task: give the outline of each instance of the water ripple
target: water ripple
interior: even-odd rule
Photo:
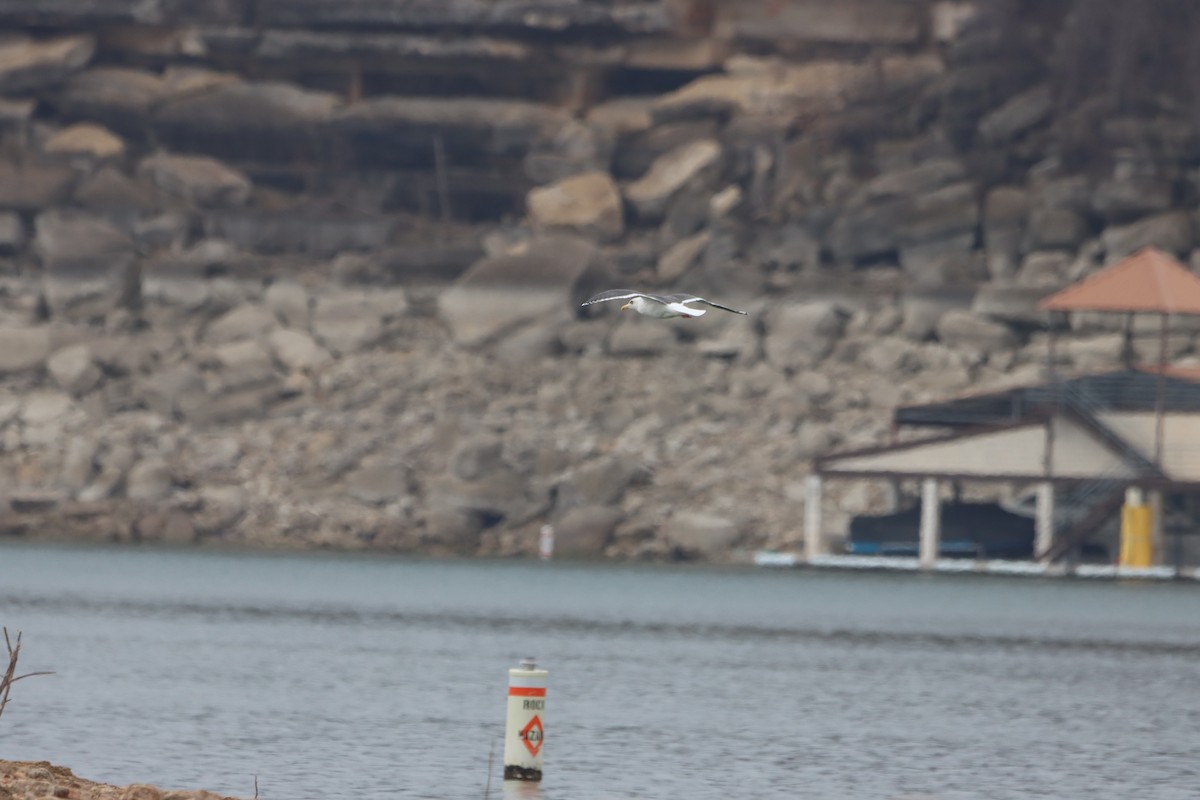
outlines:
[[[302,606],[115,598],[98,598],[74,594],[36,595],[0,594],[0,609],[25,609],[80,614],[132,616],[175,620],[186,617],[200,621],[241,622],[245,623],[294,621],[312,625],[480,629],[495,633],[528,631],[532,626],[545,633],[612,635],[640,637],[690,637],[736,641],[773,640],[803,642],[824,642],[855,646],[906,646],[924,649],[1016,649],[1062,652],[1136,653],[1145,655],[1200,656],[1200,642],[1157,639],[1110,639],[1080,636],[1049,636],[982,633],[943,633],[915,630],[887,630],[795,625],[685,623],[657,620],[602,619],[567,616],[523,615],[453,611],[403,611],[330,606]]]

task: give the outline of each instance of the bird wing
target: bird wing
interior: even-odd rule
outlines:
[[[707,312],[703,309],[692,308],[683,302],[670,302],[666,304],[668,308],[682,315],[689,317],[698,317],[703,315]]]
[[[631,299],[635,297],[644,297],[659,302],[666,302],[662,297],[625,289],[616,289],[599,292],[581,304],[583,306],[606,301]]]
[[[688,304],[702,304],[737,314],[746,315],[747,312],[735,309],[697,296],[684,294],[668,296],[669,302],[683,305]]]

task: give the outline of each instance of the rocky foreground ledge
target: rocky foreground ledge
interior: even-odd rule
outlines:
[[[0,800],[23,800],[37,798],[64,798],[68,800],[236,800],[202,790],[187,791],[163,790],[146,784],[133,784],[126,786],[116,786],[95,782],[75,776],[69,768],[54,765],[47,761],[29,762],[0,760]]]

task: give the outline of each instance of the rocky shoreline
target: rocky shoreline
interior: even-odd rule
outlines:
[[[1152,118],[1101,108],[1088,159],[1068,149],[1038,60],[1017,69],[968,2],[725,3],[721,2],[532,3],[259,2],[252,16],[220,2],[195,11],[169,1],[82,0],[46,11],[26,0],[0,0],[0,24],[21,31],[0,44],[0,538],[517,556],[535,553],[539,527],[552,523],[562,557],[726,560],[760,547],[798,548],[809,459],[829,449],[886,440],[892,407],[1037,376],[1047,351],[1036,299],[1148,243],[1196,263],[1195,179],[1200,138],[1166,110]],[[593,290],[621,285],[692,290],[753,312],[666,323],[577,307]],[[1096,370],[1120,361],[1120,320],[1075,319],[1058,353],[1065,367]],[[881,489],[834,486],[825,515],[833,527],[884,502]],[[1196,331],[1180,322],[1169,346],[1178,364],[1195,360]]]
[[[35,762],[0,760],[0,798],[7,800],[50,797],[71,800],[238,800],[203,790],[186,791],[161,789],[145,784],[118,786],[91,781],[74,775],[70,769],[43,761]]]

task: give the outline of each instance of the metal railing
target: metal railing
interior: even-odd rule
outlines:
[[[1088,485],[1091,489],[1087,496],[1088,508],[1062,531],[1056,530],[1052,543],[1045,552],[1037,555],[1038,560],[1048,562],[1059,560],[1086,542],[1098,529],[1123,504],[1126,488],[1129,483],[1128,478],[1099,480]]]
[[[1139,475],[1159,477],[1164,477],[1161,469],[1148,457],[1100,419],[1099,412],[1108,410],[1109,406],[1100,398],[1089,392],[1079,383],[1063,382],[1057,385],[1057,397],[1061,407],[1066,408],[1114,447]]]

